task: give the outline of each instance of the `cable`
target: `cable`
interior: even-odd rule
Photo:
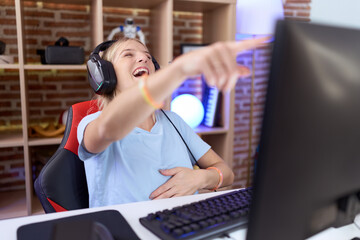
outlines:
[[[237,240],[235,238],[231,237],[228,233],[224,233],[221,237],[222,238],[226,237],[228,239]]]
[[[179,131],[174,124],[163,110],[164,109],[160,109],[169,121],[173,126],[181,138],[187,148],[193,159],[195,163],[194,165],[199,166],[197,167],[201,168],[198,164],[196,158],[195,158],[187,144]]]
[[[359,230],[360,230],[360,214],[359,214],[355,217],[354,222],[354,223]]]

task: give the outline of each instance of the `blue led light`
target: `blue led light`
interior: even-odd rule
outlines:
[[[202,102],[196,97],[190,94],[182,94],[173,99],[171,103],[171,111],[175,112],[176,113],[192,128],[196,128],[202,121],[204,117],[204,108]]]

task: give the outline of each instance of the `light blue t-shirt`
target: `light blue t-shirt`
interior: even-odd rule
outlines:
[[[170,178],[159,173],[159,169],[168,169],[176,167],[183,167],[192,168],[191,157],[184,143],[174,128],[164,114],[160,111],[155,112],[156,122],[150,132],[136,127],[125,137],[118,141],[111,143],[103,152],[96,154],[91,154],[84,149],[81,144],[83,137],[84,130],[88,124],[99,116],[101,112],[97,112],[83,118],[79,124],[77,132],[77,136],[79,144],[79,149],[78,154],[80,159],[84,161],[89,194],[89,206],[94,207],[103,206],[148,200],[151,193]],[[194,156],[197,160],[203,156],[210,148],[178,115],[172,112],[166,111],[171,120],[179,130]]]

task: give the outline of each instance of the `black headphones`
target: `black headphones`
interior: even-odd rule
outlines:
[[[117,82],[116,74],[113,66],[111,62],[105,60],[100,57],[99,53],[109,48],[112,44],[116,42],[116,40],[110,40],[102,43],[97,46],[90,55],[87,63],[88,79],[91,86],[95,93],[100,95],[107,94],[113,92],[116,86]],[[160,66],[156,60],[152,55],[152,61],[154,65],[156,70],[160,69]]]

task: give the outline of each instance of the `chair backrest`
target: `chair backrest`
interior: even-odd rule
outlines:
[[[99,110],[96,100],[89,101],[78,103],[70,107],[68,114],[64,136],[60,145],[57,150],[44,166],[34,184],[35,191],[46,213],[57,212],[78,209],[89,207],[88,197],[88,191],[83,161],[79,160],[78,153],[77,128],[82,118]]]

